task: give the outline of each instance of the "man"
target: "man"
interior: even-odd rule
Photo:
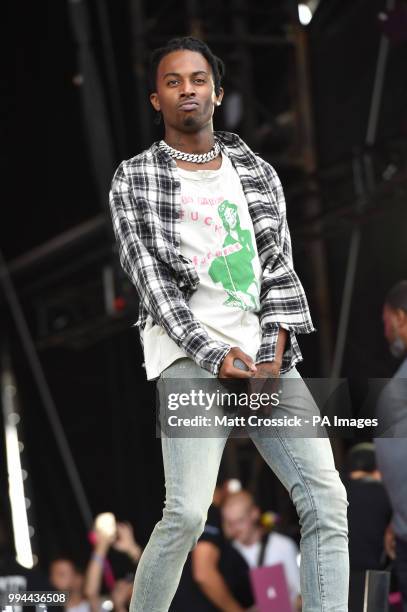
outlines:
[[[378,404],[378,415],[379,421],[384,430],[383,437],[375,438],[375,443],[378,466],[382,474],[384,484],[388,492],[393,510],[392,526],[396,541],[396,550],[395,565],[403,601],[403,612],[407,612],[407,479],[406,475],[407,455],[407,301],[407,280],[402,280],[391,289],[386,297],[383,312],[384,333],[392,354],[402,362],[392,379],[382,391]]]
[[[121,263],[138,291],[140,302],[140,325],[147,379],[210,379],[301,378],[294,365],[302,359],[295,334],[314,331],[304,291],[293,267],[283,191],[274,169],[254,153],[236,134],[214,133],[212,119],[215,108],[221,104],[223,96],[221,84],[223,65],[203,42],[189,37],[173,40],[153,53],[151,104],[164,119],[165,139],[118,167],[111,186],[110,203]],[[265,459],[289,492],[302,522],[302,549],[301,586],[305,612],[325,610],[340,612],[347,610],[348,585],[347,498],[334,463],[329,439],[284,438],[281,429],[275,428],[271,435],[250,434]],[[143,553],[136,573],[131,612],[166,612],[176,590],[188,552],[193,548],[204,526],[227,436],[179,438],[161,435],[166,483],[166,500],[162,519],[156,526]],[[221,283],[213,281],[207,270],[219,251],[227,264],[235,245],[223,246],[226,232],[216,208],[225,200],[236,205],[241,229],[250,231],[256,255],[251,264],[260,290],[258,310],[224,303],[228,295]],[[299,403],[294,396],[284,400],[282,409],[290,413],[313,411],[315,404],[309,396]],[[239,369],[237,359],[243,361],[247,370]]]
[[[227,497],[222,506],[221,512],[225,535],[233,540],[233,544],[243,557],[251,568],[263,566],[271,566],[279,563],[283,564],[289,594],[294,609],[299,609],[300,579],[297,561],[298,551],[297,546],[293,540],[285,535],[274,532],[267,534],[260,524],[260,510],[249,492],[242,490]]]

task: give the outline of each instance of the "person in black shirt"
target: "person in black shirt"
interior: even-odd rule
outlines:
[[[347,492],[349,504],[348,508],[350,575],[349,612],[361,612],[363,605],[363,600],[365,573],[367,569],[376,570],[383,569],[386,559],[384,548],[384,535],[387,527],[391,521],[392,511],[389,498],[381,481],[381,475],[376,465],[375,453],[373,443],[359,443],[350,449],[347,459],[347,473],[343,479]]]
[[[223,478],[219,477],[215,491],[212,505],[210,506],[204,530],[195,548],[189,555],[183,571],[180,583],[170,608],[170,612],[215,612],[220,610],[230,612],[243,612],[243,610],[250,610],[253,604],[253,597],[250,585],[248,565],[241,555],[234,548],[224,536],[221,523],[220,506],[227,493],[226,483]]]

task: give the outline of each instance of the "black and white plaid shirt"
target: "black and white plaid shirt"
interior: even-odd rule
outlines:
[[[189,299],[198,286],[199,277],[191,260],[180,253],[180,183],[174,160],[154,143],[149,149],[120,164],[114,175],[110,195],[110,208],[122,266],[136,288],[139,296],[139,318],[136,324],[143,330],[148,315],[200,366],[216,375],[223,360],[231,347],[223,342],[212,339],[188,306]],[[304,290],[293,266],[290,235],[286,219],[285,199],[280,181],[274,169],[256,154],[235,134],[224,132],[215,132],[223,153],[229,157],[240,179],[252,220],[262,272],[259,318],[262,330],[262,341],[256,356],[256,364],[274,359],[279,326],[289,331],[281,372],[286,372],[302,359],[295,334],[314,331]]]

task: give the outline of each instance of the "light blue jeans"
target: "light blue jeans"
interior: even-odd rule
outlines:
[[[297,511],[301,528],[301,592],[304,612],[347,612],[349,575],[347,511],[348,502],[345,489],[335,467],[329,437],[299,437],[287,436],[275,426],[272,435],[263,436],[255,429],[249,434],[264,459],[288,491]],[[215,488],[219,467],[227,436],[186,438],[162,436],[162,447],[165,477],[166,497],[162,519],[156,524],[138,565],[129,612],[167,612],[177,589],[186,558],[202,533]],[[161,374],[161,379],[215,378],[210,373],[200,368],[191,359],[179,359]],[[280,407],[282,412],[291,415],[320,414],[309,390],[305,395],[286,400],[286,405]],[[297,370],[293,368],[281,378],[302,378]]]

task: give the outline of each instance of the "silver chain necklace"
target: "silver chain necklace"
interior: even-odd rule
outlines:
[[[170,146],[163,140],[160,141],[159,146],[160,148],[173,158],[194,163],[198,163],[202,164],[210,161],[214,159],[219,155],[220,151],[220,147],[219,142],[215,139],[214,145],[212,149],[208,152],[203,154],[195,154],[183,152],[176,149]]]

